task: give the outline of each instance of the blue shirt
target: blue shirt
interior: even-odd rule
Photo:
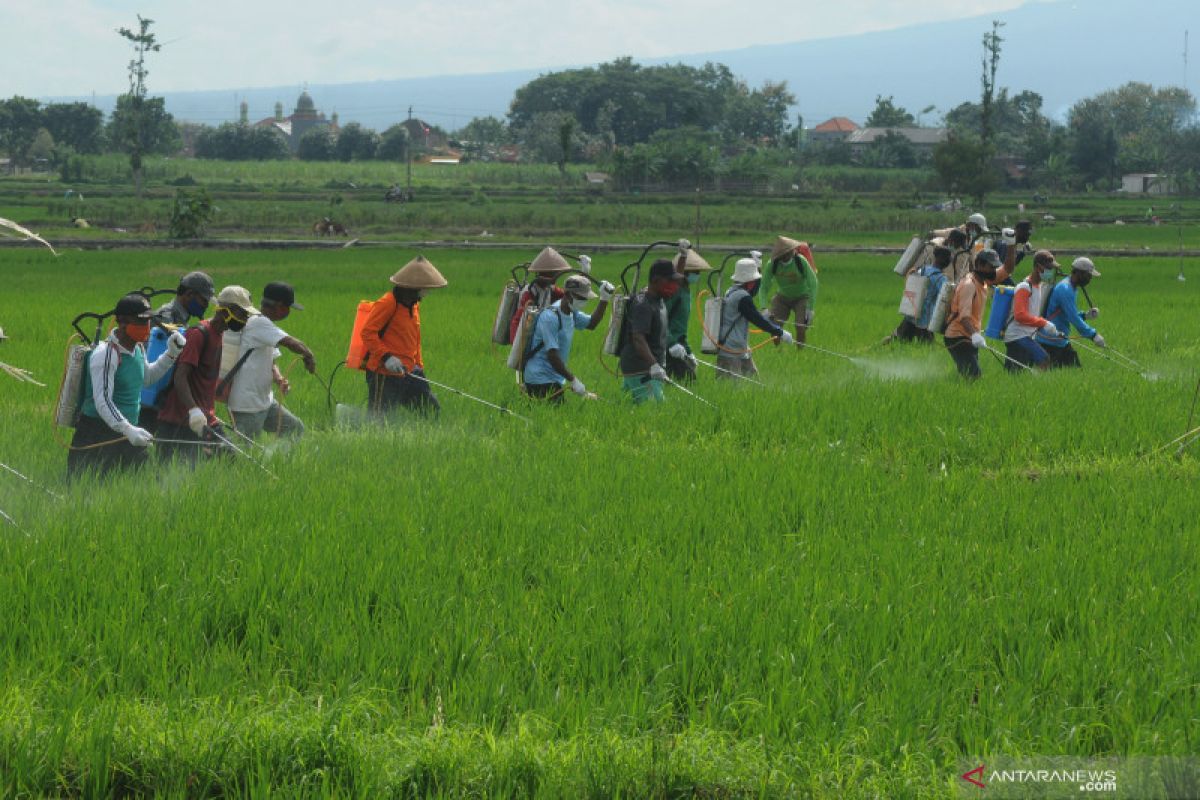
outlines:
[[[1084,338],[1093,339],[1098,332],[1084,321],[1077,308],[1077,293],[1068,276],[1059,282],[1052,290],[1044,316],[1049,322],[1053,323],[1063,337],[1068,336],[1072,325]],[[1063,348],[1069,344],[1065,338],[1049,339],[1039,332],[1034,338],[1041,345]]]
[[[561,311],[561,300],[555,302],[538,316],[530,345],[533,354],[527,361],[524,372],[525,383],[533,385],[555,383],[563,385],[567,380],[552,367],[547,356],[548,350],[557,350],[564,365],[568,364],[574,333],[577,328],[587,328],[591,321],[591,316],[575,309],[568,313]]]
[[[940,291],[947,280],[941,269],[930,263],[919,270],[918,274],[926,277],[930,280],[922,302],[919,316],[912,321],[918,328],[927,329]]]

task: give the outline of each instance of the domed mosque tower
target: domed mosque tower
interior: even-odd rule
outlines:
[[[321,123],[321,116],[317,113],[313,99],[305,87],[298,99],[292,117],[292,127],[291,134],[293,142],[299,142],[300,138],[309,130]]]

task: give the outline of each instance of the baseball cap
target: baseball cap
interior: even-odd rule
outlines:
[[[289,284],[282,282],[270,282],[264,288],[262,294],[262,300],[271,302],[300,310],[304,310],[305,307],[295,302],[295,295],[293,287]]]
[[[242,286],[231,285],[223,288],[216,298],[218,306],[227,307],[237,307],[251,315],[260,313],[252,304],[250,293]]]
[[[1001,267],[1003,263],[999,257],[995,250],[989,248],[979,252],[976,257],[976,261],[982,261],[985,263],[997,268]]]
[[[179,285],[180,290],[190,290],[195,291],[210,300],[216,292],[212,278],[205,273],[200,271],[194,271],[188,273],[181,278]]]
[[[151,309],[149,301],[142,295],[138,293],[131,293],[122,297],[118,302],[113,312],[115,316],[133,317],[147,319],[151,318]]]
[[[1034,255],[1034,262],[1039,265],[1060,268],[1061,265],[1056,261],[1054,254],[1050,251],[1045,249],[1040,249]]]
[[[565,280],[563,284],[564,290],[572,294],[576,299],[589,300],[597,296],[592,292],[590,283],[587,278],[580,275],[572,275]]]
[[[1101,274],[1096,268],[1092,260],[1086,257],[1078,257],[1072,263],[1072,270],[1088,273],[1095,277],[1099,277]]]

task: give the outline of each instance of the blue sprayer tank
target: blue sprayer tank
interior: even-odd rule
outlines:
[[[151,329],[150,337],[145,346],[147,363],[151,363],[166,351],[167,342],[170,332],[162,327],[156,326]],[[171,369],[153,385],[143,388],[141,394],[141,405],[148,407],[158,407],[157,399],[160,393],[173,378],[174,370]]]
[[[993,291],[989,317],[984,333],[989,338],[999,340],[1003,338],[1005,329],[1011,317],[1015,292],[1015,288],[1010,286],[996,286]]]

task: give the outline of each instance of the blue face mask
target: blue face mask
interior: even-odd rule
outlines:
[[[1048,283],[1053,282],[1055,275],[1055,271],[1052,267],[1051,269],[1046,269],[1041,271],[1041,281]]]
[[[194,298],[185,303],[185,308],[192,317],[202,318],[207,308],[207,304],[201,300]]]
[[[689,273],[687,276],[687,280],[688,284],[693,284],[697,283],[700,277],[699,273]]]

